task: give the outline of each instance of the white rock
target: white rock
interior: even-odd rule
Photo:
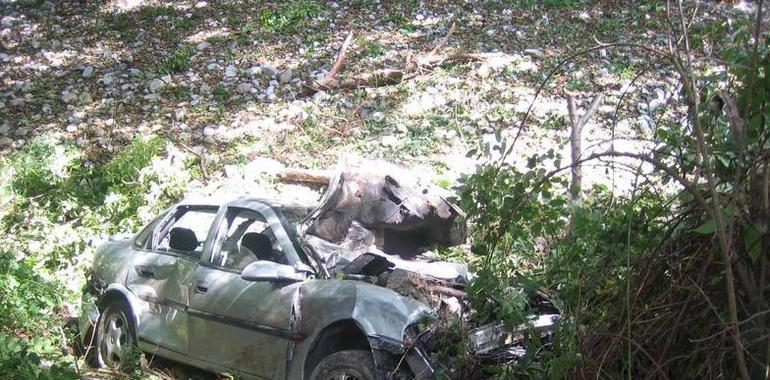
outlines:
[[[584,11],[578,15],[578,18],[584,21],[589,21],[591,18],[590,14],[588,12]]]
[[[61,98],[64,103],[70,103],[77,99],[79,94],[65,90],[62,94]]]
[[[150,83],[148,87],[150,93],[156,93],[160,90],[166,86],[166,82],[159,78],[154,78]]]
[[[279,78],[280,83],[284,84],[289,82],[291,79],[293,74],[291,69],[287,67],[287,69],[280,73]]]
[[[386,135],[381,138],[381,145],[384,147],[393,147],[397,146],[400,139],[398,136],[390,135]]]
[[[89,78],[92,76],[94,69],[92,66],[86,66],[82,73],[82,77],[85,78]]]
[[[212,126],[206,126],[203,130],[203,135],[207,137],[213,136],[216,132],[216,129]]]
[[[270,96],[274,94],[274,87],[271,85],[267,87],[264,92],[265,95]]]
[[[92,98],[90,94],[91,93],[83,93],[78,97],[78,101],[81,103],[85,104],[89,104],[93,102]]]
[[[254,77],[257,76],[262,73],[262,68],[258,66],[254,66],[248,69],[247,68],[247,73],[250,77]]]
[[[319,91],[314,94],[313,94],[312,98],[316,101],[320,101],[325,99],[328,98],[328,94],[324,91]]]
[[[211,89],[209,85],[205,83],[199,87],[199,91],[204,94],[207,94],[211,92]]]
[[[75,124],[69,124],[68,126],[67,124],[66,130],[67,132],[72,133],[76,131],[77,131],[77,125]]]
[[[208,64],[207,67],[206,67],[208,71],[213,71],[219,69],[219,65],[216,63],[212,63]]]
[[[247,93],[251,92],[252,88],[252,84],[247,82],[243,82],[245,83],[241,83],[237,86],[236,91],[240,93]]]
[[[238,74],[238,70],[235,66],[229,65],[231,66],[226,67],[225,72],[225,77],[230,77],[228,78],[236,77]]]
[[[212,45],[207,41],[202,41],[196,46],[196,50],[201,51],[202,51],[210,47]]]
[[[272,78],[277,76],[278,72],[276,68],[270,65],[264,65],[260,67],[263,73],[264,72],[267,76]]]
[[[133,77],[137,77],[141,75],[141,70],[134,68],[132,68],[128,70],[129,76]]]
[[[24,99],[22,98],[12,98],[10,102],[10,105],[16,107],[20,106],[24,104]]]
[[[108,73],[101,77],[99,80],[103,85],[108,86],[112,84],[114,80],[114,78],[112,74]]]
[[[545,53],[541,50],[536,48],[528,48],[530,49],[526,49],[521,53],[535,58],[543,58]]]
[[[600,114],[610,116],[614,115],[615,111],[615,106],[611,105],[602,105],[597,110]]]
[[[3,136],[1,137],[0,138],[0,146],[10,146],[13,142],[14,141],[10,138]]]

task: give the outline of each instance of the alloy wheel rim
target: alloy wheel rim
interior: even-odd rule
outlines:
[[[347,370],[342,370],[334,371],[331,375],[329,380],[358,380],[360,379],[358,375]]]
[[[129,340],[127,319],[122,312],[116,312],[107,316],[103,329],[103,335],[101,343],[101,357],[104,363],[109,367],[114,368],[119,367],[123,359],[125,352],[130,344]]]

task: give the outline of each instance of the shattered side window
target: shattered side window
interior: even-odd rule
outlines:
[[[167,212],[163,212],[149,223],[142,231],[137,234],[134,240],[134,247],[141,249],[151,249],[152,240],[152,236],[159,222],[166,216]]]
[[[258,260],[271,261],[287,265],[288,261],[270,226],[262,215],[252,210],[232,207],[228,209],[224,222],[220,227],[220,232],[216,235],[222,237],[217,243],[220,247],[211,257],[212,264],[241,272],[249,264]],[[226,228],[226,234],[222,230]]]

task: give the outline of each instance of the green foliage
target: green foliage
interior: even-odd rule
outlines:
[[[172,55],[166,58],[155,67],[154,71],[160,74],[165,74],[182,73],[188,70],[190,63],[190,59],[195,51],[191,46],[183,45],[173,52]]]
[[[77,304],[84,271],[95,247],[111,233],[134,231],[163,208],[180,197],[191,179],[186,167],[186,157],[176,150],[166,148],[160,137],[137,138],[105,165],[92,165],[76,147],[51,139],[40,138],[0,160],[0,263],[0,378],[73,378],[75,358],[61,353],[67,337],[63,328],[67,310]]]
[[[313,0],[300,0],[286,3],[277,9],[264,9],[259,13],[260,25],[263,29],[271,31],[284,33],[289,32],[294,32],[306,29],[310,20],[320,15],[324,8],[323,4]]]

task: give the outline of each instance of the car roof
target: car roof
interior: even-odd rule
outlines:
[[[215,195],[213,196],[194,196],[186,198],[177,204],[180,206],[229,206],[248,207],[256,203],[264,204],[275,209],[288,210],[297,213],[308,214],[317,204],[304,204],[294,201],[266,198],[231,195]]]

